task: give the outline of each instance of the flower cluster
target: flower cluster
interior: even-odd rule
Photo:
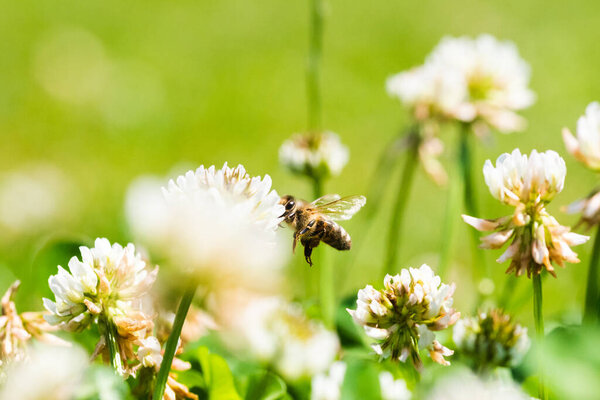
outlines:
[[[341,400],[341,395],[342,387],[347,367],[346,363],[341,361],[333,362],[327,373],[318,374],[312,377],[311,384],[311,400]]]
[[[503,132],[508,132],[523,129],[525,122],[516,112],[530,106],[535,101],[535,95],[528,87],[530,75],[529,65],[522,60],[515,45],[511,42],[502,42],[489,35],[482,35],[474,39],[463,37],[455,38],[445,36],[427,58],[425,64],[389,78],[387,82],[388,92],[399,99],[411,109],[416,119],[420,121],[431,118],[452,119],[472,123],[483,123]]]
[[[284,209],[279,203],[280,198],[276,191],[271,189],[271,178],[267,175],[263,178],[250,176],[241,164],[233,169],[225,164],[221,169],[200,167],[170,181],[163,191],[167,206],[160,209],[166,214],[158,220],[163,224],[157,229],[159,236],[153,243],[160,243],[160,250],[176,266],[186,274],[201,282],[209,282],[213,288],[241,285],[268,288],[275,287],[284,258],[284,252],[276,234]]]
[[[93,248],[80,247],[81,260],[74,256],[68,263],[69,271],[59,266],[59,272],[49,278],[49,285],[55,297],[55,301],[44,298],[44,306],[51,314],[44,317],[52,325],[56,325],[68,331],[81,331],[93,323],[99,323],[103,329],[116,329],[121,359],[130,360],[135,358],[134,346],[150,332],[153,326],[152,318],[143,306],[143,299],[148,293],[156,278],[158,267],[150,269],[131,243],[124,247],[116,243],[112,245],[107,239],[98,238]],[[102,341],[98,344],[97,352],[105,350],[106,343]]]
[[[316,179],[321,179],[330,176],[335,176],[339,175],[349,159],[349,153],[348,148],[341,143],[339,136],[332,132],[327,131],[319,134],[296,134],[282,144],[279,150],[280,163],[294,173],[310,176]]]
[[[502,202],[515,208],[514,215],[491,220],[481,219],[463,215],[463,221],[481,231],[496,231],[489,235],[482,237],[482,248],[499,249],[512,238],[512,243],[497,261],[501,263],[509,259],[513,259],[506,273],[514,272],[518,276],[526,272],[529,277],[533,274],[539,274],[544,268],[555,277],[552,261],[563,267],[565,262],[576,263],[580,261],[575,253],[571,250],[571,246],[582,244],[590,238],[571,232],[569,227],[560,225],[556,219],[547,212],[546,205],[563,189],[566,170],[564,161],[555,151],[538,152],[533,150],[529,157],[520,153],[519,149],[515,149],[511,154],[505,153],[498,157],[495,168],[488,159],[483,168],[485,180],[492,195]]]
[[[593,171],[600,172],[600,103],[596,102],[592,102],[587,106],[585,114],[578,119],[577,124],[577,138],[566,128],[563,129],[563,138],[567,149],[577,159]],[[588,196],[573,203],[566,207],[566,211],[571,214],[581,213],[581,221],[589,226],[597,225],[600,221],[600,189],[594,189]]]
[[[480,313],[475,317],[463,318],[458,321],[453,329],[453,339],[460,353],[477,362],[480,368],[509,367],[517,365],[530,347],[530,341],[527,334],[527,328],[523,327],[514,321],[511,316],[498,309],[493,309],[486,313]]]
[[[63,340],[49,333],[56,330],[45,321],[42,312],[32,312],[18,313],[13,298],[17,291],[20,285],[20,281],[16,281],[9,288],[0,301],[1,310],[0,319],[0,367],[4,367],[14,361],[20,361],[26,358],[26,353],[27,346],[32,338],[45,343],[57,345],[68,345]]]
[[[245,307],[241,307],[226,325],[223,333],[225,341],[234,349],[250,353],[249,355],[258,360],[272,365],[281,375],[290,380],[295,380],[324,372],[332,363],[338,352],[340,345],[336,334],[328,330],[320,323],[308,318],[299,306],[287,302],[283,299],[278,297],[261,297],[248,301]]]
[[[419,353],[419,349],[428,349],[431,357],[434,361],[443,365],[450,365],[444,358],[454,352],[441,345],[435,338],[434,332],[444,329],[456,322],[460,315],[452,308],[454,285],[442,284],[439,276],[435,275],[431,268],[425,264],[418,268],[403,269],[399,275],[387,275],[384,280],[384,289],[378,291],[369,285],[358,291],[357,310],[348,310],[355,322],[363,327],[367,335],[377,341],[372,348],[382,357],[404,362],[410,357],[417,370],[423,366]]]

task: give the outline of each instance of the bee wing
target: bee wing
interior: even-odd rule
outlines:
[[[315,200],[311,203],[314,207],[319,207],[324,205],[341,199],[341,196],[337,194],[327,194]]]
[[[355,195],[337,199],[328,203],[322,204],[315,207],[316,212],[326,215],[333,220],[348,220],[359,210],[366,204],[366,197],[359,195]]]

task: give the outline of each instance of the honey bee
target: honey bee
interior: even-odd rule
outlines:
[[[313,265],[311,258],[312,251],[321,241],[338,250],[349,250],[351,246],[351,237],[335,220],[349,220],[366,202],[366,198],[362,196],[350,196],[342,198],[336,194],[330,194],[319,198],[310,203],[288,195],[281,197],[280,204],[285,206],[285,211],[281,216],[288,225],[294,229],[293,248],[294,252],[298,239],[304,247],[304,253],[305,259],[309,265]]]

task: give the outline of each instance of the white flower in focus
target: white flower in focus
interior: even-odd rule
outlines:
[[[548,213],[545,207],[563,189],[566,172],[564,160],[554,151],[538,152],[533,150],[529,156],[521,154],[517,148],[511,154],[505,153],[498,157],[495,167],[488,159],[483,168],[485,180],[493,196],[504,203],[516,207],[513,215],[492,220],[480,219],[464,215],[462,220],[480,231],[496,231],[482,238],[482,248],[499,249],[512,238],[512,243],[505,252],[497,261],[501,263],[509,259],[513,259],[507,273],[514,272],[518,276],[526,271],[528,275],[541,273],[544,268],[555,276],[552,261],[563,267],[565,262],[576,263],[580,261],[570,247],[586,242],[589,237],[570,232],[570,228],[560,225],[557,220]]]
[[[513,321],[511,316],[498,309],[493,309],[487,313],[479,313],[476,317],[464,318],[457,322],[453,330],[453,339],[461,353],[474,360],[479,368],[510,367],[518,365],[528,350],[530,343],[526,328]]]
[[[12,364],[6,371],[6,378],[3,385],[0,389],[0,400],[69,400],[73,399],[79,384],[88,365],[88,355],[78,346],[66,347],[38,346],[31,351],[28,359]]]
[[[293,172],[319,178],[339,175],[349,159],[349,151],[347,147],[342,144],[338,135],[332,132],[327,131],[317,135],[304,134],[296,134],[282,144],[279,150],[279,155],[280,163]]]
[[[396,276],[386,275],[383,290],[376,290],[369,285],[358,291],[357,310],[348,310],[355,322],[363,327],[367,335],[377,341],[372,347],[381,357],[404,362],[409,358],[418,370],[423,366],[419,353],[419,349],[427,349],[432,359],[441,365],[450,365],[444,358],[454,352],[441,345],[435,338],[434,331],[442,330],[455,323],[461,314],[452,309],[454,285],[443,284],[439,276],[435,275],[429,266],[424,264],[419,268],[404,269]]]
[[[575,158],[583,163],[589,168],[595,171],[600,171],[600,103],[596,102],[592,102],[587,107],[584,115],[579,118],[577,122],[577,137],[574,137],[568,128],[563,128],[563,138],[567,149]]]
[[[295,380],[305,377],[310,377],[323,372],[328,369],[338,352],[340,345],[336,334],[326,329],[321,323],[308,319],[299,306],[289,303],[279,297],[263,297],[250,300],[245,307],[237,310],[238,314],[231,319],[228,325],[224,330],[224,338],[231,347],[241,351],[246,351],[254,358],[272,365],[281,375],[290,380]]]
[[[530,67],[520,56],[516,45],[509,41],[500,41],[490,35],[481,35],[474,39],[463,37],[456,38],[450,37],[443,38],[427,59],[426,64],[433,65],[445,74],[458,74],[462,77],[464,88],[464,97],[460,105],[455,112],[450,112],[457,118],[464,121],[471,114],[471,120],[480,119],[502,132],[509,132],[523,129],[526,121],[515,112],[527,108],[535,102],[535,94],[529,89]]]
[[[379,378],[380,388],[382,400],[410,400],[412,396],[411,392],[409,391],[405,380],[401,379],[395,380],[392,374],[388,371],[384,371],[379,374]]]
[[[527,400],[533,399],[524,393],[513,381],[506,381],[494,379],[485,380],[472,374],[463,373],[461,374],[454,374],[438,381],[434,388],[425,399],[430,400]]]
[[[323,373],[313,376],[311,383],[311,400],[341,400],[341,390],[347,366],[343,361],[336,361],[330,367],[328,373]]]
[[[69,271],[59,266],[59,272],[49,278],[49,285],[55,297],[55,301],[44,298],[44,306],[51,314],[45,317],[49,323],[70,331],[79,331],[86,328],[92,320],[101,315],[113,322],[123,335],[152,326],[152,321],[141,311],[141,300],[149,291],[156,278],[158,268],[150,269],[131,243],[124,247],[116,243],[112,245],[107,239],[99,238],[92,249],[80,246],[81,260],[74,256],[69,262]]]
[[[267,174],[263,178],[250,176],[241,165],[231,169],[226,163],[221,169],[200,167],[195,171],[190,171],[170,182],[163,192],[168,204],[167,215],[163,220],[168,221],[162,230],[161,251],[168,256],[171,262],[200,281],[209,282],[214,286],[229,286],[242,285],[263,288],[271,288],[278,279],[285,253],[276,234],[284,209],[279,203],[280,198],[276,191],[271,189],[271,179]]]

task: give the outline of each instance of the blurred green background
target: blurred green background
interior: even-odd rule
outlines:
[[[35,195],[23,188],[23,197],[3,191],[0,203],[5,220],[17,220],[21,207],[39,210],[51,204],[54,218],[14,229],[0,223],[0,280],[2,291],[15,276],[24,280],[20,301],[30,308],[41,309],[40,295],[49,295],[46,278],[76,253],[70,242],[105,237],[122,243],[131,239],[124,221],[123,204],[128,184],[141,174],[172,175],[173,168],[243,163],[252,175],[271,174],[278,193],[310,198],[310,184],[286,172],[278,164],[278,147],[285,138],[306,128],[305,64],[308,45],[308,1],[263,1],[63,1],[23,0],[0,2],[0,181],[4,188],[21,173],[41,175],[55,189]],[[475,164],[476,187],[482,216],[497,217],[511,212],[488,194],[480,170],[484,160],[519,147],[522,151],[554,149],[564,156],[568,169],[566,188],[549,208],[563,224],[574,224],[576,217],[564,215],[559,208],[592,190],[598,178],[566,154],[559,131],[564,125],[573,128],[589,101],[600,100],[598,1],[431,1],[332,1],[327,2],[322,82],[324,126],[340,134],[352,155],[342,175],[328,182],[326,192],[365,195],[381,150],[408,122],[406,111],[385,93],[384,82],[389,75],[421,63],[442,36],[487,33],[516,42],[523,58],[532,65],[532,88],[538,95],[537,103],[524,113],[530,124],[526,132],[508,135],[495,134],[492,143],[478,143]],[[447,189],[436,187],[419,169],[409,203],[400,256],[401,266],[437,265]],[[355,238],[353,254],[330,253],[338,276],[347,278],[338,287],[339,295],[356,294],[355,289],[377,280],[382,263],[388,215],[399,178],[397,170],[387,172],[389,195],[369,235],[360,235],[366,223],[358,217],[344,225]],[[576,248],[583,262],[558,271],[558,279],[546,279],[544,312],[548,321],[575,322],[579,321],[591,243]],[[468,228],[457,217],[453,265],[446,279],[457,282],[456,301],[459,311],[472,311],[476,293],[471,278]],[[497,293],[505,282],[505,266],[493,263],[501,251],[486,251],[485,256],[492,269]],[[523,322],[532,327],[531,304],[513,310]],[[456,142],[449,133],[444,161],[447,167]],[[524,277],[515,283],[526,291],[531,283]],[[46,197],[56,189],[53,200]]]

